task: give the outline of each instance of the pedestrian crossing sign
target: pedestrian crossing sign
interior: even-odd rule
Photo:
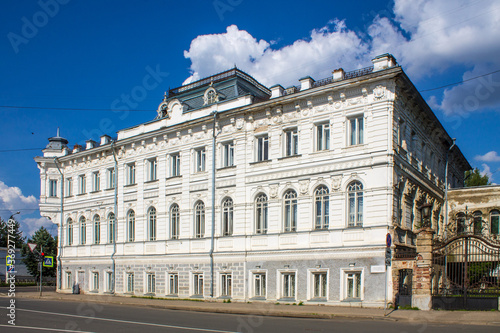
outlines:
[[[51,256],[45,256],[43,260],[43,266],[46,267],[53,267],[53,257]]]

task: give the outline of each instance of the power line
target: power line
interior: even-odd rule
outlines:
[[[151,109],[147,110],[131,109],[124,110],[120,109],[104,109],[82,108],[68,108],[52,107],[30,106],[16,106],[0,105],[0,108],[17,109],[33,109],[50,110],[50,109],[54,110],[75,111],[102,111],[121,112],[125,112],[129,111],[134,112],[147,112],[156,111]]]
[[[420,92],[424,92],[436,90],[459,84],[463,83],[480,78],[486,76],[491,75],[495,73],[500,72],[500,70],[498,70],[478,76],[468,79],[457,82],[434,88],[422,90],[420,90]]]
[[[5,152],[11,152],[26,151],[41,150],[45,148],[24,148],[22,149],[14,149],[4,150],[0,150],[0,153]]]

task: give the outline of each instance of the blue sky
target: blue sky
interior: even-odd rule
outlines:
[[[500,2],[492,0],[415,0],[338,2],[330,1],[280,1],[218,0],[179,2],[162,0],[118,1],[41,0],[37,1],[2,1],[0,13],[0,137],[0,216],[7,218],[18,209],[25,234],[29,234],[44,224],[54,233],[56,229],[36,212],[39,193],[39,172],[32,157],[42,154],[38,150],[5,151],[46,147],[48,137],[54,136],[58,127],[71,146],[102,134],[115,135],[117,130],[153,119],[164,92],[183,83],[237,66],[268,86],[279,83],[284,86],[297,85],[299,78],[308,75],[316,79],[328,77],[333,69],[341,67],[347,71],[368,66],[374,56],[384,53],[393,54],[432,108],[472,165],[489,174],[495,183],[500,180],[499,116],[500,92]],[[74,110],[76,109],[104,109],[108,111]],[[458,82],[445,88],[425,91]]]

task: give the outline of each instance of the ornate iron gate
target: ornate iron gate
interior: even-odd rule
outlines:
[[[495,244],[477,235],[460,235],[433,249],[432,308],[437,309],[445,309],[449,310],[458,309],[483,310],[498,309],[500,293],[500,245]]]
[[[398,307],[412,307],[412,289],[413,269],[399,269],[399,277],[398,300]]]

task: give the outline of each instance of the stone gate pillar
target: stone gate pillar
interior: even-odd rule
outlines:
[[[432,306],[431,300],[432,276],[431,278],[432,268],[432,243],[434,232],[431,228],[424,228],[417,231],[417,236],[416,245],[417,257],[413,280],[413,294],[412,305],[422,310],[430,310]]]

